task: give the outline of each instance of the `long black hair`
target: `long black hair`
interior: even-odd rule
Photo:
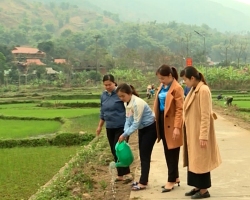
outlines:
[[[192,75],[196,80],[200,81],[205,82],[203,83],[207,85],[206,81],[202,73],[201,73],[194,67],[187,67],[181,71],[180,74],[181,77],[185,76],[186,78],[191,79]]]
[[[169,76],[171,73],[172,77],[174,77],[178,82],[178,73],[176,68],[172,66],[169,66],[165,64],[161,65],[158,69],[157,68],[156,75],[159,74],[162,76]]]
[[[116,90],[117,94],[119,91],[130,95],[130,94],[134,94],[134,95],[139,97],[139,95],[135,89],[132,85],[129,85],[125,83],[120,83],[122,84],[119,84]]]

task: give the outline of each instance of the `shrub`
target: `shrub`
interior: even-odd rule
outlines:
[[[62,134],[58,134],[52,141],[53,145],[58,146],[64,146],[79,145],[83,144],[87,141],[91,141],[95,136],[92,134],[78,134],[64,133],[60,133]]]
[[[53,137],[48,138],[44,137],[43,138],[25,139],[19,139],[13,140],[15,139],[5,140],[0,140],[0,148],[4,148],[23,147],[28,147],[47,146],[65,146],[82,145],[87,143],[94,139],[95,136],[92,134],[81,134],[75,133],[77,134],[69,133],[61,133],[63,134],[59,134]]]

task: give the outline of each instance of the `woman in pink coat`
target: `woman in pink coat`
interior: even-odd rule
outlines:
[[[192,67],[186,67],[181,73],[186,85],[191,89],[186,98],[184,102],[184,114],[183,118],[184,122],[184,139],[183,150],[184,166],[188,166],[187,184],[194,187],[193,189],[185,194],[185,196],[191,196],[191,199],[199,199],[211,197],[207,189],[211,187],[211,181],[210,172],[221,164],[221,159],[218,147],[217,145],[214,127],[214,121],[215,115],[212,111],[212,102],[211,93],[202,74],[198,72],[196,68]]]

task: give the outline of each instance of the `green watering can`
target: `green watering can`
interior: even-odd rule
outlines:
[[[116,155],[118,159],[118,162],[116,163],[115,164],[116,167],[127,167],[131,165],[134,159],[134,157],[131,149],[129,145],[126,141],[121,141],[123,142],[117,142],[115,147]]]

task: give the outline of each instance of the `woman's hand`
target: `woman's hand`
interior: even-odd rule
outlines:
[[[96,136],[99,136],[101,132],[102,128],[101,126],[98,126],[96,130]]]
[[[200,140],[200,144],[201,148],[206,148],[207,146],[207,140]]]
[[[122,135],[121,135],[118,140],[120,142],[124,141],[125,139],[126,138]]]
[[[180,129],[178,128],[174,128],[172,139],[173,137],[173,141],[174,140],[178,139],[180,136]]]

